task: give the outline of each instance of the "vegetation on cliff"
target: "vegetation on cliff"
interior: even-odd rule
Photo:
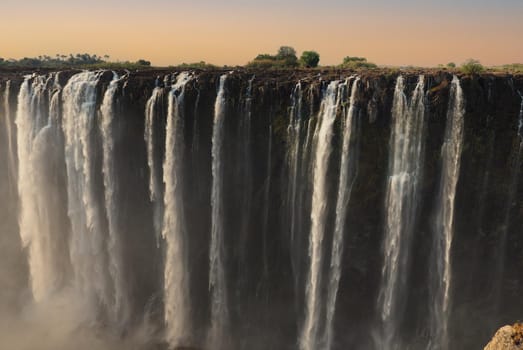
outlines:
[[[300,59],[300,63],[303,67],[310,68],[314,68],[318,66],[320,59],[320,55],[315,51],[304,51],[301,56]]]
[[[71,54],[67,55],[57,54],[55,56],[41,55],[37,57],[25,57],[19,60],[13,59],[8,59],[0,58],[0,68],[5,67],[40,68],[54,68],[58,69],[69,68],[85,68],[126,69],[137,69],[151,66],[151,62],[143,59],[133,62],[126,61],[122,62],[115,62],[109,61],[110,56],[106,55],[102,56],[95,54],[81,54]]]
[[[343,59],[343,63],[339,66],[343,68],[354,69],[365,68],[370,69],[377,68],[377,65],[373,63],[369,62],[367,62],[367,59],[363,57],[355,57],[347,56]]]
[[[345,56],[341,64],[330,66],[319,66],[320,60],[320,54],[313,50],[303,51],[299,59],[295,49],[290,46],[281,46],[275,54],[260,54],[242,67],[257,69],[273,69],[277,70],[302,68],[309,69],[321,68],[328,69],[370,70],[380,68],[396,72],[400,69],[405,70],[421,70],[434,69],[443,70],[470,75],[475,75],[486,72],[517,74],[523,73],[523,63],[516,63],[490,67],[485,67],[476,59],[469,59],[458,66],[455,62],[450,62],[445,65],[440,64],[436,67],[416,67],[410,66],[392,67],[380,66],[368,61],[366,57],[352,56]],[[0,58],[0,68],[15,69],[21,68],[38,69],[65,69],[69,68],[80,69],[116,69],[141,70],[151,68],[153,63],[144,59],[140,59],[134,62],[128,61],[111,61],[109,56],[83,53],[66,55],[58,54],[54,56],[43,55],[35,57],[26,57],[19,59],[11,59]],[[183,63],[176,65],[170,65],[164,68],[210,70],[219,69],[229,69],[228,65],[222,66],[216,65],[202,61],[189,63]]]
[[[460,68],[460,71],[466,74],[477,74],[481,73],[486,69],[481,64],[479,60],[473,59],[469,59],[462,64]]]
[[[299,64],[295,49],[289,46],[281,46],[276,54],[277,55],[264,54],[260,54],[252,61],[247,64],[247,67],[258,68],[296,68]]]

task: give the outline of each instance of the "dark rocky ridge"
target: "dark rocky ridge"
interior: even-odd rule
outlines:
[[[315,114],[318,110],[323,89],[330,80],[348,78],[354,71],[261,71],[235,70],[226,82],[227,109],[225,150],[226,234],[228,280],[231,292],[232,328],[238,345],[253,348],[291,349],[295,344],[301,312],[294,309],[304,295],[295,295],[284,214],[286,130],[289,116],[290,96],[296,83],[301,80],[307,94],[306,104]],[[460,78],[466,101],[464,146],[456,199],[455,235],[452,250],[453,270],[451,332],[452,348],[481,348],[498,326],[521,318],[523,281],[523,238],[520,231],[523,224],[523,180],[519,184],[513,203],[506,203],[518,143],[517,130],[521,99],[516,91],[523,91],[523,76],[487,75]],[[360,139],[359,174],[350,200],[343,268],[336,317],[336,344],[341,348],[366,349],[371,347],[371,326],[376,316],[375,307],[381,268],[381,251],[391,118],[392,99],[396,77],[401,73],[406,79],[408,93],[412,91],[420,73],[425,73],[427,85],[428,123],[422,192],[422,208],[415,235],[408,312],[402,331],[416,349],[426,343],[427,297],[427,259],[430,255],[433,215],[440,169],[439,162],[445,125],[451,74],[447,72],[389,71],[360,72],[364,88],[358,97],[358,110],[362,119]],[[154,237],[143,233],[152,232],[152,214],[147,198],[147,165],[143,138],[145,104],[155,85],[156,78],[172,73],[164,69],[129,73],[118,91],[117,167],[122,175],[122,210],[129,219],[125,224],[129,242],[125,258],[134,276],[133,300],[137,320],[147,304],[159,299],[160,256],[154,256]],[[191,285],[196,329],[203,338],[208,317],[208,238],[210,222],[210,155],[214,104],[219,76],[226,71],[199,71],[187,86],[185,101],[185,125],[186,159],[190,162],[186,195],[188,221],[192,224],[190,245]],[[236,216],[241,209],[241,188],[246,185],[239,175],[241,129],[247,85],[253,75],[251,188],[253,201],[248,237],[242,237]],[[269,172],[272,180],[269,190],[268,227],[264,233],[260,213],[267,209],[262,194]],[[27,72],[0,72],[0,97],[8,79],[18,86]],[[331,198],[335,195],[339,162],[333,160],[329,173]],[[340,127],[336,125],[333,159],[340,159]],[[506,248],[500,240],[507,210],[510,214]],[[272,133],[271,165],[268,170],[266,164],[270,129]],[[112,75],[108,72],[101,81],[100,97]],[[59,76],[63,84],[76,71],[65,71]],[[304,229],[302,246],[307,247],[308,231]],[[501,256],[506,258],[499,269]],[[13,95],[11,106],[17,106]]]

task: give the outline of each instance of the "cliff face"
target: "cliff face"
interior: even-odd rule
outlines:
[[[272,72],[241,71],[196,71],[184,87],[179,117],[182,161],[176,177],[181,183],[184,222],[184,248],[188,273],[185,282],[189,292],[190,318],[187,345],[201,346],[208,335],[213,294],[209,289],[209,260],[212,225],[213,151],[216,101],[220,76],[226,73],[223,135],[221,156],[222,172],[223,266],[227,296],[228,326],[224,333],[232,348],[257,348],[292,349],[303,339],[303,325],[309,311],[311,216],[314,212],[314,163],[328,84],[334,80],[344,81],[355,73],[343,71],[292,71]],[[452,214],[453,234],[450,250],[450,307],[447,313],[450,348],[480,348],[498,325],[521,317],[523,281],[522,237],[523,217],[523,181],[519,181],[522,167],[521,139],[518,133],[523,87],[523,76],[482,75],[460,77],[465,109],[459,171]],[[335,349],[379,349],[382,324],[378,305],[383,287],[384,244],[387,227],[386,201],[391,168],[394,98],[398,72],[361,73],[352,106],[357,123],[353,131],[359,152],[354,154],[357,169],[343,225],[341,272],[333,322]],[[121,245],[122,276],[129,293],[129,321],[125,328],[136,327],[145,309],[151,312],[156,327],[169,328],[165,323],[164,280],[167,250],[162,240],[157,248],[155,208],[149,196],[150,160],[147,155],[145,110],[156,86],[163,91],[155,105],[153,156],[163,189],[169,94],[178,72],[150,71],[121,73],[114,99],[112,164],[117,178],[116,203]],[[436,313],[431,286],[438,281],[434,274],[437,211],[442,173],[442,155],[451,97],[452,75],[446,72],[402,72],[405,96],[409,102],[420,76],[424,74],[422,157],[413,231],[399,281],[408,287],[398,298],[401,309],[395,322],[395,346],[422,348],[435,341],[431,323]],[[326,170],[324,236],[320,242],[319,299],[326,300],[331,286],[331,246],[335,236],[336,207],[345,128],[354,78],[349,81],[336,107],[328,166]],[[2,166],[2,193],[7,200],[2,204],[0,229],[11,247],[2,246],[0,256],[10,256],[9,266],[28,266],[27,257],[19,251],[17,178],[9,177],[13,169]],[[109,192],[103,176],[104,140],[99,109],[113,75],[106,71],[96,80],[96,113],[89,130],[91,141],[93,190],[103,212],[103,196]],[[15,127],[19,89],[24,79],[20,74],[0,72],[0,96],[6,96],[6,80],[10,80],[10,95],[2,104],[10,117],[4,120],[0,134],[1,150],[7,150],[8,126]],[[73,235],[70,221],[71,199],[64,190],[67,186],[67,155],[59,157],[53,178],[61,201],[70,205],[63,213],[64,240]],[[62,89],[77,72],[61,72],[55,79],[57,85],[47,84],[43,110],[47,110],[53,89]],[[19,281],[7,291],[28,289],[28,277],[10,276],[6,269],[7,280]],[[293,142],[298,144],[298,172],[293,178],[291,166]],[[292,115],[298,116],[301,128],[296,139],[291,137]],[[18,292],[0,298],[5,306],[20,298]],[[66,110],[60,105],[59,122],[64,121]],[[9,164],[7,152],[2,151],[2,164]],[[329,326],[320,320],[318,334]],[[325,305],[318,307],[320,315],[327,313]],[[104,249],[103,255],[111,255],[111,247]],[[64,137],[61,127],[57,138]]]

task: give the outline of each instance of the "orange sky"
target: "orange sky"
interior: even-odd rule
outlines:
[[[376,63],[386,65],[410,65],[431,66],[452,61],[459,64],[468,58],[476,58],[488,65],[523,62],[523,45],[521,38],[523,31],[523,6],[517,4],[520,0],[507,0],[506,7],[482,8],[473,12],[462,6],[450,11],[433,7],[404,7],[378,6],[381,0],[374,0],[373,6],[351,8],[340,1],[332,0],[330,6],[314,7],[312,2],[294,3],[290,6],[282,6],[273,0],[267,0],[267,5],[240,5],[233,0],[222,5],[216,3],[206,4],[206,0],[196,0],[192,3],[183,1],[153,0],[146,2],[111,0],[91,0],[91,3],[79,5],[63,0],[48,0],[45,5],[34,0],[32,6],[12,0],[1,0],[6,3],[0,26],[0,57],[15,58],[45,54],[92,53],[110,55],[112,60],[135,60],[141,58],[150,60],[156,65],[167,65],[204,60],[216,64],[244,64],[259,53],[274,53],[280,45],[294,46],[298,51],[314,49],[321,54],[321,64],[338,64],[345,55],[364,56]],[[439,0],[443,3],[451,0]]]

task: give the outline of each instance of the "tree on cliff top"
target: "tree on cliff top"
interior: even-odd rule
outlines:
[[[276,55],[264,54],[260,54],[253,60],[246,65],[250,67],[261,68],[281,68],[296,67],[298,64],[298,60],[295,49],[289,46],[281,46],[277,51]]]
[[[469,59],[462,64],[460,68],[461,71],[466,74],[478,74],[484,71],[485,70],[483,66],[484,65],[481,65],[480,61],[475,59]]]
[[[320,56],[317,52],[313,51],[304,51],[301,56],[300,59],[300,64],[304,66],[309,68],[313,68],[317,67],[320,60]]]

